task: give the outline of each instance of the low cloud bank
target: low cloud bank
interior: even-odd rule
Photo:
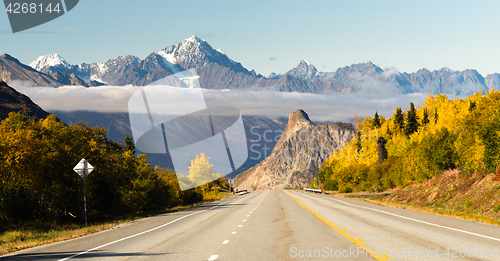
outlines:
[[[408,108],[411,101],[416,105],[422,105],[428,94],[419,93],[405,94],[382,92],[368,92],[348,94],[347,95],[335,93],[325,95],[293,92],[262,91],[224,90],[208,90],[204,89],[203,93],[207,104],[231,106],[239,109],[243,115],[254,115],[276,117],[287,117],[289,113],[298,109],[304,109],[310,116],[311,120],[320,122],[333,121],[347,121],[352,122],[355,113],[362,117],[366,115],[371,116],[376,112],[390,118],[396,107]],[[130,86],[108,86],[94,87],[66,86],[57,88],[47,87],[30,87],[14,84],[14,88],[29,97],[46,111],[77,111],[81,110],[103,112],[128,112],[128,100],[135,92],[140,91],[140,87]],[[178,88],[170,88],[165,93],[178,91]],[[178,106],[182,107],[184,102],[180,100]]]

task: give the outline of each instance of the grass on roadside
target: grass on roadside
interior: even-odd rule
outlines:
[[[495,225],[500,225],[500,219],[497,219],[481,215],[480,213],[472,212],[457,212],[453,210],[442,209],[438,209],[428,206],[416,206],[412,205],[393,202],[389,202],[383,201],[379,199],[372,199],[360,198],[360,199],[376,204],[385,206],[401,208],[420,212],[433,214],[447,217],[458,218],[471,221],[485,223]]]
[[[496,225],[500,225],[500,178],[497,174],[493,175],[484,175],[479,173],[469,174],[462,174],[457,170],[451,170],[445,172],[441,175],[424,182],[412,184],[406,187],[397,189],[393,189],[384,193],[337,193],[336,196],[362,199],[369,202],[381,205],[401,208],[444,216],[457,218]]]
[[[7,229],[2,229],[2,232],[0,236],[0,254],[4,254],[32,247],[44,244],[56,242],[82,236],[104,230],[128,221],[129,220],[118,220],[111,222],[107,222],[96,224],[92,224],[87,227],[79,225],[73,224],[60,225],[47,223],[31,223],[19,225],[15,225],[9,224]]]
[[[123,216],[111,221],[92,223],[87,226],[75,224],[62,224],[35,222],[16,224],[0,224],[0,255],[6,254],[12,252],[37,246],[66,240],[91,234],[111,228],[121,224],[142,218],[184,210],[198,205],[217,200],[224,196],[224,193],[220,193],[220,197],[186,206],[177,206],[173,208],[161,211],[157,211],[131,214]]]

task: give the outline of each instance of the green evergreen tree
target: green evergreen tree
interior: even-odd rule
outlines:
[[[418,118],[415,107],[413,103],[410,103],[410,109],[408,112],[407,118],[407,122],[405,130],[406,135],[409,136],[418,130],[419,125],[418,120]]]
[[[434,122],[437,123],[439,116],[438,115],[437,108],[435,108],[434,111]]]
[[[362,149],[361,142],[361,137],[362,133],[358,131],[357,134],[356,150],[356,151],[360,151]]]
[[[476,103],[472,101],[471,101],[469,105],[469,112],[472,112],[476,106]]]
[[[125,136],[125,150],[128,151],[132,151],[133,154],[135,154],[135,144],[133,142],[132,135],[131,135],[128,133],[126,133]]]
[[[399,106],[396,110],[395,114],[393,116],[394,122],[397,128],[399,128],[401,130],[403,129],[405,125],[404,121],[404,117],[402,113],[402,111],[400,107]]]
[[[430,122],[428,116],[427,108],[424,108],[423,114],[422,125],[425,125],[429,123]]]
[[[380,118],[377,111],[376,112],[374,116],[374,120],[373,121],[374,127],[379,128],[380,128],[381,125]]]

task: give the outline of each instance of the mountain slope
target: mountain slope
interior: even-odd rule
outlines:
[[[60,84],[54,79],[50,76],[46,74],[40,72],[28,66],[23,64],[15,58],[7,54],[5,54],[0,56],[0,80],[8,83],[14,80],[18,80],[24,82],[26,82],[34,86],[59,86]]]
[[[15,80],[21,81],[24,85],[29,84],[33,86],[47,86],[56,87],[64,85],[75,85],[88,86],[88,84],[77,76],[76,74],[71,72],[70,68],[71,66],[61,57],[57,54],[44,56],[40,57],[28,66],[25,65],[15,58],[7,54],[0,56],[0,80],[10,83]],[[91,85],[95,86],[95,83],[89,82]]]
[[[64,71],[59,71],[52,73],[50,76],[55,80],[61,85],[73,85],[88,86],[85,82],[73,73],[69,73]]]
[[[266,188],[275,188],[281,186],[291,186],[304,185],[311,178],[315,176],[320,165],[330,154],[346,145],[353,135],[354,130],[351,124],[341,123],[333,123],[317,125],[311,122],[307,114],[302,110],[298,110],[289,114],[289,119],[283,134],[277,143],[271,155],[250,170],[238,176],[239,189]]]
[[[14,89],[7,85],[4,81],[0,81],[0,120],[7,118],[9,112],[16,112],[25,110],[29,116],[33,116],[38,119],[46,118],[49,114],[38,106],[38,105],[32,102],[30,98],[18,92]]]

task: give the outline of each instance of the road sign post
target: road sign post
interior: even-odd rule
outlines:
[[[83,158],[82,158],[78,164],[72,169],[83,178],[84,199],[84,203],[85,221],[85,226],[87,226],[87,216],[86,197],[86,191],[85,180],[88,175],[93,171],[94,167]]]
[[[85,220],[85,226],[87,226],[87,214],[86,199],[86,188],[85,181],[86,177],[83,177],[83,181],[84,195],[84,204]]]

